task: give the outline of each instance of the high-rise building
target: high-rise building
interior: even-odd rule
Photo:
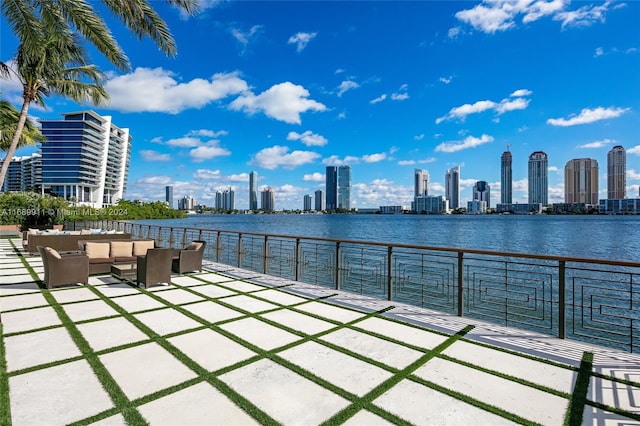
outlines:
[[[429,177],[429,173],[427,170],[419,169],[414,169],[414,197],[424,196],[428,196]]]
[[[338,207],[338,186],[337,167],[333,166],[326,166],[326,201],[325,205],[327,210],[336,210]]]
[[[216,191],[215,206],[216,210],[228,211],[235,210],[235,192],[230,186],[229,190],[221,191]]]
[[[258,183],[258,175],[256,171],[252,171],[249,176],[249,210],[258,210],[258,197],[257,193],[258,193],[257,187]]]
[[[271,186],[262,190],[261,197],[262,211],[275,211],[275,191]]]
[[[315,209],[316,211],[320,211],[324,210],[324,192],[321,190],[316,190],[314,194],[315,196]]]
[[[565,168],[565,203],[576,204],[576,203],[585,204],[597,205],[599,197],[598,190],[598,164],[595,159],[585,158],[573,159],[566,163]]]
[[[41,181],[42,161],[41,154],[34,153],[29,156],[14,157],[10,163],[5,176],[5,180],[0,187],[0,192],[15,191],[29,191],[41,189]],[[0,166],[2,165],[3,161],[0,161]]]
[[[53,194],[68,200],[73,199],[80,205],[87,205],[98,208],[114,204],[123,197],[127,182],[131,149],[131,137],[128,129],[116,127],[110,116],[101,116],[90,110],[63,114],[64,120],[42,120],[42,133],[48,141],[42,144],[42,185]]]
[[[351,191],[351,168],[347,165],[343,165],[338,168],[338,208],[347,210],[351,210],[351,199],[350,195]]]
[[[474,184],[473,191],[473,196],[472,201],[485,201],[486,205],[485,209],[490,207],[490,185],[485,181],[478,181]]]
[[[195,200],[193,197],[189,196],[185,196],[178,200],[178,209],[181,210],[193,210],[195,207]]]
[[[501,204],[512,204],[512,156],[511,152],[507,149],[501,156]]]
[[[529,156],[528,169],[528,200],[529,204],[540,203],[544,206],[548,206],[548,163],[547,154],[541,151],[536,151]]]
[[[165,200],[169,208],[173,209],[173,186],[166,186],[165,189]]]
[[[608,153],[607,158],[607,199],[624,199],[626,196],[626,151],[622,146],[618,145],[613,147]]]
[[[312,199],[311,195],[307,194],[305,194],[303,198],[303,211],[311,211]]]
[[[456,209],[460,207],[460,165],[455,167],[447,170],[445,176],[445,197],[447,201],[448,199],[450,209]]]

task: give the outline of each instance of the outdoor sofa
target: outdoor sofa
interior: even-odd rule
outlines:
[[[103,233],[87,234],[85,235],[78,231],[73,231],[53,233],[28,234],[29,231],[27,231],[26,240],[23,240],[23,246],[30,254],[34,254],[38,253],[38,246],[50,247],[59,252],[70,251],[78,251],[78,241],[85,240],[110,240],[115,238],[120,239],[131,239],[132,235],[129,233],[110,233],[112,234]]]
[[[79,240],[75,249],[80,251],[88,256],[89,266],[89,275],[108,273],[111,271],[111,266],[115,264],[135,264],[137,261],[137,256],[142,256],[146,255],[148,249],[155,249],[155,241],[151,239],[143,239],[137,240],[129,239],[113,239],[113,234],[111,240]]]

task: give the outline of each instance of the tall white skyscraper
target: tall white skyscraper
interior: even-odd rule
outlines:
[[[624,199],[626,196],[626,151],[622,146],[618,145],[613,147],[608,153],[607,158],[607,199]]]
[[[256,171],[252,171],[249,176],[249,210],[258,210],[258,197],[257,193],[258,193],[257,187],[258,183],[258,175]]]
[[[456,209],[460,207],[460,165],[455,167],[447,170],[445,176],[445,197],[449,204],[449,209]]]
[[[68,200],[73,199],[80,205],[86,205],[99,208],[117,203],[123,196],[126,189],[131,149],[131,137],[127,128],[119,128],[112,121],[111,116],[102,116],[91,110],[63,114],[64,120],[42,120],[42,133],[48,141],[42,144],[42,185],[53,194]]]
[[[424,196],[428,196],[429,177],[429,173],[427,170],[419,169],[414,169],[414,197]]]
[[[548,163],[547,154],[541,151],[536,151],[529,156],[528,169],[528,200],[529,204],[537,203],[541,203],[543,207],[548,205]]]
[[[338,168],[338,208],[347,210],[351,210],[351,199],[350,195],[351,189],[351,168],[347,165],[343,165]]]

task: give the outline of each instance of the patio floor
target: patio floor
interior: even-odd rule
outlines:
[[[640,425],[640,356],[400,304],[260,274],[210,262],[203,273],[172,277],[172,284],[145,290],[106,276],[91,277],[89,285],[48,290],[38,287],[43,275],[41,258],[22,253],[20,239],[0,239],[0,424],[29,425],[95,424],[214,425],[286,424],[291,425],[339,424],[356,425],[413,424],[419,425],[452,424]]]

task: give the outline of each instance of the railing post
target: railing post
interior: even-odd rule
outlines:
[[[267,264],[268,264],[267,260],[268,240],[268,236],[266,235],[264,236],[263,249],[263,273],[267,275],[268,268]]]
[[[387,280],[388,301],[392,301],[392,288],[393,284],[392,271],[392,246],[388,246],[387,267],[387,273],[388,271]]]
[[[566,284],[565,280],[566,276],[566,266],[564,260],[560,260],[558,268],[559,281],[558,298],[558,337],[565,340],[566,328],[566,299],[565,301],[566,293]]]
[[[335,269],[335,278],[336,290],[339,290],[341,282],[340,281],[340,243],[338,240],[336,243],[336,248]]]
[[[170,228],[169,241],[169,246],[170,248],[174,248],[175,241],[174,238],[174,234],[173,227]]]
[[[219,263],[220,261],[220,253],[222,249],[221,246],[221,238],[220,231],[217,232],[216,241],[216,262]]]
[[[183,234],[182,243],[182,247],[186,247],[187,245],[187,228],[183,228]]]
[[[463,283],[464,282],[463,277],[463,252],[458,252],[458,270],[457,283],[458,291],[457,304],[458,316],[463,317]]]
[[[300,259],[300,239],[296,237],[295,250],[295,275],[294,280],[299,282],[301,264]]]
[[[159,227],[158,230],[157,243],[158,241],[158,247],[163,247],[164,245],[164,239],[162,233],[162,227]]]
[[[242,235],[240,232],[238,235],[238,241],[237,258],[238,262],[237,266],[240,267],[241,267],[242,263]]]

